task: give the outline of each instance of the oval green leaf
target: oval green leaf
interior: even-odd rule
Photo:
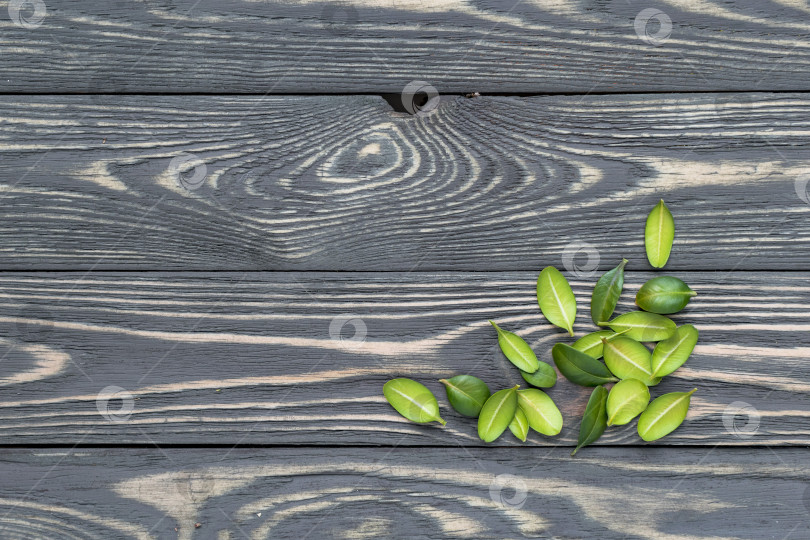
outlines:
[[[501,329],[497,324],[490,320],[490,322],[497,332],[499,346],[506,357],[519,369],[529,373],[533,373],[538,369],[539,361],[529,345],[521,338],[515,334]]]
[[[587,334],[576,341],[572,346],[576,349],[587,354],[592,357],[598,359],[603,356],[603,347],[602,338],[605,338],[609,341],[623,334],[614,332],[611,330],[601,330]]]
[[[384,384],[383,391],[385,398],[398,413],[409,420],[419,423],[424,423],[436,421],[445,426],[446,422],[440,417],[438,402],[430,390],[422,384],[407,378],[399,378],[391,380]]]
[[[543,314],[549,322],[561,328],[568,330],[569,334],[573,336],[573,327],[577,309],[575,296],[569,284],[563,275],[556,268],[549,266],[542,270],[537,281],[537,297],[539,306]]]
[[[608,271],[600,277],[595,286],[592,294],[591,305],[591,316],[594,323],[608,320],[612,315],[622,291],[624,279],[624,269],[629,260],[623,258],[621,263],[616,267]]]
[[[563,425],[563,419],[559,410],[550,397],[540,390],[535,389],[518,390],[518,404],[525,414],[528,421],[529,427],[544,435],[551,436],[559,434]]]
[[[651,279],[642,285],[637,294],[635,301],[637,306],[643,310],[659,314],[672,314],[681,311],[697,293],[681,280],[671,276],[662,276]]]
[[[659,439],[669,434],[682,424],[687,414],[692,394],[698,389],[694,389],[689,392],[676,392],[665,394],[655,399],[640,416],[638,423],[638,433],[643,440],[649,442]]]
[[[636,311],[621,315],[608,322],[599,321],[599,325],[606,325],[616,332],[621,333],[626,337],[642,342],[651,342],[664,340],[673,336],[676,330],[676,324],[668,318],[657,314],[640,311]]]
[[[528,434],[529,424],[526,416],[522,409],[518,406],[513,419],[509,426],[510,431],[512,432],[514,436],[523,442],[525,442]]]
[[[578,442],[576,447],[571,454],[573,456],[583,447],[592,443],[599,439],[606,429],[607,423],[606,400],[607,402],[608,391],[602,386],[597,386],[593,391],[586,406],[580,426]]]
[[[557,343],[552,347],[552,356],[559,371],[570,381],[581,386],[595,386],[606,383],[618,381],[603,363],[585,353],[581,352],[567,344]]]
[[[604,340],[604,350],[605,364],[614,375],[621,379],[637,379],[649,386],[653,386],[659,383],[661,378],[654,378],[652,374],[651,359],[651,353],[643,344],[623,336],[610,341]]]
[[[515,387],[498,391],[493,394],[487,400],[481,410],[478,419],[478,436],[485,442],[491,442],[497,439],[507,428],[512,421],[514,417],[518,402],[517,397],[517,390],[520,386],[516,385]]]
[[[648,260],[653,267],[658,268],[664,267],[669,257],[674,239],[675,227],[673,216],[662,199],[658,204],[654,207],[648,216],[645,228],[645,247]]]
[[[645,410],[649,403],[650,397],[649,389],[646,384],[636,379],[627,379],[616,383],[610,391],[607,400],[607,425],[625,425]]]
[[[473,376],[467,375],[459,375],[448,379],[441,379],[438,381],[445,385],[448,400],[453,408],[462,415],[469,417],[477,417],[484,404],[491,394],[487,385],[481,380]]]
[[[521,371],[521,375],[526,382],[532,386],[540,388],[550,388],[555,385],[557,377],[557,372],[552,366],[544,362],[540,362],[537,370],[533,373],[528,373],[524,371]]]
[[[693,351],[698,339],[698,330],[693,326],[687,324],[677,328],[675,333],[672,337],[657,344],[652,354],[651,365],[653,371],[653,375],[657,377],[662,377],[670,374],[676,370],[685,363]]]

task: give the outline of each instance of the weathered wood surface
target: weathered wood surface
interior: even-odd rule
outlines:
[[[494,389],[523,382],[515,368],[502,356],[488,318],[522,335],[548,363],[552,343],[571,339],[543,319],[535,300],[536,273],[318,273],[70,274],[0,274],[0,374],[0,435],[5,444],[152,443],[359,445],[479,445],[475,423],[451,410],[438,379],[466,372],[480,377]],[[807,445],[810,441],[810,338],[807,308],[810,292],[806,273],[747,273],[708,272],[680,274],[699,294],[684,312],[673,317],[679,323],[693,323],[702,334],[690,362],[653,389],[653,395],[698,387],[686,424],[658,445]],[[384,382],[399,375],[422,381],[439,397],[448,426],[422,426],[404,420],[384,400],[381,389]],[[549,393],[563,412],[565,426],[560,437],[531,436],[529,445],[572,446],[589,392],[561,378]],[[595,277],[571,280],[579,302],[577,336],[593,330],[586,311]],[[629,272],[619,313],[631,310],[636,289],[653,274]],[[608,430],[601,443],[640,444],[634,425]],[[496,444],[519,445],[508,433]]]
[[[0,127],[0,188],[2,195],[0,269],[259,270],[535,270],[549,264],[561,265],[561,254],[580,241],[599,246],[602,270],[615,264],[611,257],[628,257],[637,268],[646,264],[641,237],[646,211],[663,196],[676,213],[678,238],[668,269],[806,269],[810,245],[810,212],[806,164],[810,126],[810,100],[805,94],[711,95],[706,94],[521,98],[451,98],[423,117],[393,112],[381,98],[370,96],[316,97],[3,97]]]
[[[805,537],[810,516],[810,478],[807,449],[792,449],[752,452],[746,449],[591,448],[572,459],[566,449],[500,449],[493,451],[460,448],[374,449],[244,449],[73,449],[6,450],[0,462],[0,534],[5,538],[104,538],[175,539],[432,538],[517,538],[694,539],[717,538],[798,540]]]
[[[747,0],[731,3],[695,0],[679,2],[575,2],[451,0],[417,1],[356,0],[344,2],[208,0],[150,1],[30,0],[21,11],[10,10],[2,22],[0,91],[50,93],[74,92],[339,93],[351,92],[398,93],[412,80],[425,80],[443,93],[480,92],[621,92],[689,90],[810,90],[810,44],[806,41],[808,10],[806,3]]]

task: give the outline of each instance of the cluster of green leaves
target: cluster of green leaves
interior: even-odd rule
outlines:
[[[686,324],[679,327],[666,316],[682,310],[696,293],[678,278],[667,276],[656,277],[646,282],[636,294],[636,304],[642,310],[623,314],[611,319],[623,289],[625,265],[629,262],[624,258],[619,265],[602,275],[595,285],[591,300],[591,318],[596,325],[609,328],[587,334],[571,344],[557,343],[552,347],[551,356],[560,373],[574,383],[594,389],[587,403],[580,426],[578,442],[572,454],[599,439],[609,425],[626,425],[638,416],[638,433],[644,441],[656,440],[672,432],[684,421],[693,391],[667,393],[650,402],[650,388],[684,364],[697,344],[698,333],[694,326]],[[562,415],[552,399],[539,388],[551,388],[556,384],[557,373],[551,365],[540,361],[529,345],[522,338],[490,321],[496,332],[500,348],[507,359],[519,369],[522,377],[533,388],[523,389],[518,385],[491,393],[485,382],[471,375],[459,375],[440,381],[445,387],[449,403],[461,415],[478,419],[478,435],[484,442],[493,442],[508,429],[521,441],[526,441],[529,429],[548,436],[559,435],[563,425]],[[549,322],[566,330],[573,337],[577,308],[574,293],[565,277],[554,266],[541,270],[537,283],[537,298],[540,309]],[[404,417],[418,423],[438,422],[444,425],[435,396],[422,383],[401,378],[388,381],[383,388],[386,399]],[[668,260],[674,238],[674,219],[662,199],[649,214],[645,230],[645,244],[648,260],[653,267],[662,268]],[[644,343],[656,343],[652,350]]]
[[[599,439],[609,425],[626,425],[638,417],[637,432],[644,441],[654,441],[674,431],[685,419],[693,391],[663,394],[651,402],[650,389],[685,363],[691,354],[698,340],[698,332],[693,325],[686,324],[679,327],[666,316],[681,311],[697,293],[677,277],[663,276],[650,279],[637,292],[635,302],[641,310],[623,314],[611,319],[623,289],[625,267],[628,261],[624,258],[620,264],[600,277],[593,290],[591,301],[591,317],[594,324],[610,328],[587,334],[572,344],[556,343],[552,349],[552,357],[560,373],[575,384],[594,388],[585,409],[580,426],[578,443],[572,454]],[[552,266],[541,271],[537,285],[538,300],[541,310],[549,322],[573,334],[573,322],[576,316],[576,299],[564,276]],[[675,232],[674,218],[662,199],[648,215],[645,231],[645,246],[649,263],[656,268],[664,268],[670,254]]]

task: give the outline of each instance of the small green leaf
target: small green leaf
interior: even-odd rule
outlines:
[[[576,349],[587,354],[592,357],[598,359],[603,356],[603,347],[602,338],[605,338],[609,341],[619,336],[623,335],[623,333],[616,333],[611,330],[601,330],[587,334],[576,341],[572,346]]]
[[[662,377],[670,374],[676,370],[685,363],[693,351],[698,339],[698,331],[694,326],[686,324],[676,329],[676,333],[669,339],[659,342],[652,353],[651,366],[655,377]]]
[[[529,424],[526,415],[519,405],[515,412],[514,418],[508,427],[515,437],[525,443],[528,434]]]
[[[673,216],[662,199],[650,213],[647,219],[645,229],[645,245],[647,257],[651,265],[656,268],[660,268],[664,267],[669,257],[674,239],[675,227]]]
[[[550,365],[544,362],[540,362],[539,365],[538,370],[533,373],[528,373],[524,371],[520,371],[521,375],[526,382],[532,386],[540,388],[550,388],[554,386],[556,382],[557,376],[556,370]]]
[[[470,417],[477,417],[484,404],[491,394],[487,385],[481,380],[473,376],[467,375],[459,375],[448,379],[442,379],[438,380],[445,385],[448,400],[453,408],[462,415]]]
[[[438,402],[429,389],[420,383],[406,378],[398,378],[388,381],[383,388],[384,396],[394,409],[404,417],[418,423],[424,423],[436,421],[445,426],[446,422],[440,417]]]
[[[539,365],[539,361],[529,345],[521,338],[512,332],[503,330],[496,324],[490,320],[490,322],[497,332],[499,346],[506,357],[520,370],[530,373],[537,371]]]
[[[491,442],[497,439],[507,428],[513,419],[517,408],[517,391],[519,384],[514,387],[498,391],[490,396],[485,403],[480,412],[478,420],[478,435],[485,442]]]
[[[655,399],[640,416],[638,423],[638,433],[643,440],[649,442],[659,439],[669,434],[682,424],[687,414],[692,394],[698,389],[694,389],[689,392],[676,392],[665,394]]]
[[[586,406],[580,426],[578,441],[577,445],[571,454],[572,456],[576,454],[579,449],[594,442],[599,439],[606,429],[607,423],[606,400],[607,402],[608,391],[602,386],[597,386],[593,391]]]
[[[563,425],[563,419],[559,410],[550,397],[540,390],[535,389],[518,390],[518,404],[525,414],[528,421],[529,426],[536,431],[547,436],[553,436],[559,434]]]
[[[608,271],[600,277],[595,286],[592,294],[591,307],[591,316],[594,323],[608,320],[614,312],[617,303],[622,291],[624,280],[624,269],[629,260],[623,258],[621,263],[616,267]]]
[[[635,302],[638,307],[646,311],[659,314],[672,314],[681,311],[697,293],[681,280],[670,276],[660,276],[649,280],[640,288],[636,296]]]
[[[645,410],[649,403],[650,397],[650,393],[647,385],[636,379],[625,379],[615,384],[608,395],[607,402],[607,425],[625,425]]]
[[[537,281],[537,296],[539,306],[543,314],[549,322],[561,328],[568,330],[569,334],[573,336],[573,327],[577,309],[575,296],[569,284],[565,278],[556,268],[549,266],[542,270]]]
[[[597,324],[601,326],[607,325],[613,330],[618,333],[623,333],[623,336],[642,342],[649,342],[660,341],[672,337],[676,330],[676,324],[671,320],[661,315],[640,311],[636,311],[621,315],[608,322],[601,321]]]
[[[651,359],[651,353],[644,345],[632,339],[623,336],[610,341],[604,340],[604,350],[605,364],[611,372],[621,379],[637,379],[649,386],[653,386],[659,383],[661,378],[654,378],[652,374]]]
[[[581,386],[595,386],[606,383],[618,381],[603,363],[598,360],[563,343],[556,343],[552,349],[552,356],[559,371],[570,381]]]

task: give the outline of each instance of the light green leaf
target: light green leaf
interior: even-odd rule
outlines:
[[[404,378],[389,380],[383,387],[384,396],[394,409],[404,417],[418,423],[424,423],[436,421],[445,426],[446,422],[440,417],[438,402],[435,397],[427,387],[413,380]]]
[[[490,391],[487,385],[481,380],[473,376],[467,375],[460,375],[447,379],[441,379],[438,381],[445,385],[448,400],[453,408],[462,415],[470,417],[477,417],[483,405],[490,396]]]
[[[497,324],[490,320],[490,322],[497,332],[499,346],[506,357],[519,369],[528,373],[533,373],[538,370],[539,361],[529,345],[521,338],[515,334],[501,329]]]
[[[517,395],[518,384],[515,387],[498,391],[491,395],[482,408],[478,420],[478,435],[485,442],[491,442],[497,439],[507,428],[512,421],[514,417],[518,402]]]
[[[652,374],[651,359],[651,353],[643,344],[623,336],[610,341],[604,340],[604,350],[605,364],[612,373],[621,379],[637,379],[649,386],[653,386],[659,383],[661,378],[654,378]]]
[[[654,376],[658,377],[662,377],[670,374],[676,370],[685,363],[693,351],[698,339],[698,330],[693,326],[687,324],[677,328],[675,333],[672,337],[657,344],[652,354],[651,365]]]
[[[587,334],[576,341],[572,346],[574,348],[597,359],[601,358],[603,355],[603,347],[602,338],[605,338],[609,341],[619,336],[623,335],[623,333],[617,333],[610,330],[601,330]]]
[[[673,217],[663,200],[660,200],[650,213],[647,219],[645,229],[645,246],[648,260],[653,267],[658,268],[663,268],[669,258],[674,238],[675,226]]]
[[[536,431],[547,436],[553,436],[559,434],[563,425],[563,419],[559,410],[550,397],[540,390],[535,389],[518,390],[518,404],[525,414],[528,421],[529,426]]]
[[[599,326],[607,325],[613,330],[618,333],[623,333],[623,336],[642,342],[649,342],[660,341],[672,337],[676,330],[676,324],[671,320],[661,315],[640,311],[636,311],[621,315],[608,322],[600,321]]]
[[[635,299],[636,304],[643,310],[659,314],[672,314],[681,311],[697,293],[681,280],[671,276],[661,276],[648,280],[639,290]]]
[[[602,386],[597,386],[593,391],[586,406],[580,426],[578,441],[577,445],[571,454],[573,456],[583,447],[592,443],[599,439],[606,429],[607,423],[606,402],[608,394],[607,390]]]
[[[629,260],[623,258],[621,263],[601,276],[594,288],[592,295],[591,306],[591,316],[594,323],[608,320],[614,312],[617,303],[622,291],[624,279],[624,269]]]
[[[529,424],[526,415],[519,405],[515,412],[515,416],[509,426],[510,431],[512,432],[514,436],[523,442],[525,442],[528,434]]]
[[[607,400],[607,425],[625,425],[645,410],[649,403],[650,397],[649,389],[646,384],[636,379],[625,379],[614,385],[609,394]]]
[[[574,336],[573,327],[577,309],[575,296],[569,284],[565,278],[556,268],[549,266],[542,270],[537,281],[537,293],[538,303],[543,314],[549,322],[568,331],[570,335]]]
[[[665,394],[655,399],[640,416],[638,423],[638,433],[643,440],[649,442],[662,438],[676,429],[685,419],[690,404],[691,396],[697,389],[696,388],[689,392],[676,392]]]

